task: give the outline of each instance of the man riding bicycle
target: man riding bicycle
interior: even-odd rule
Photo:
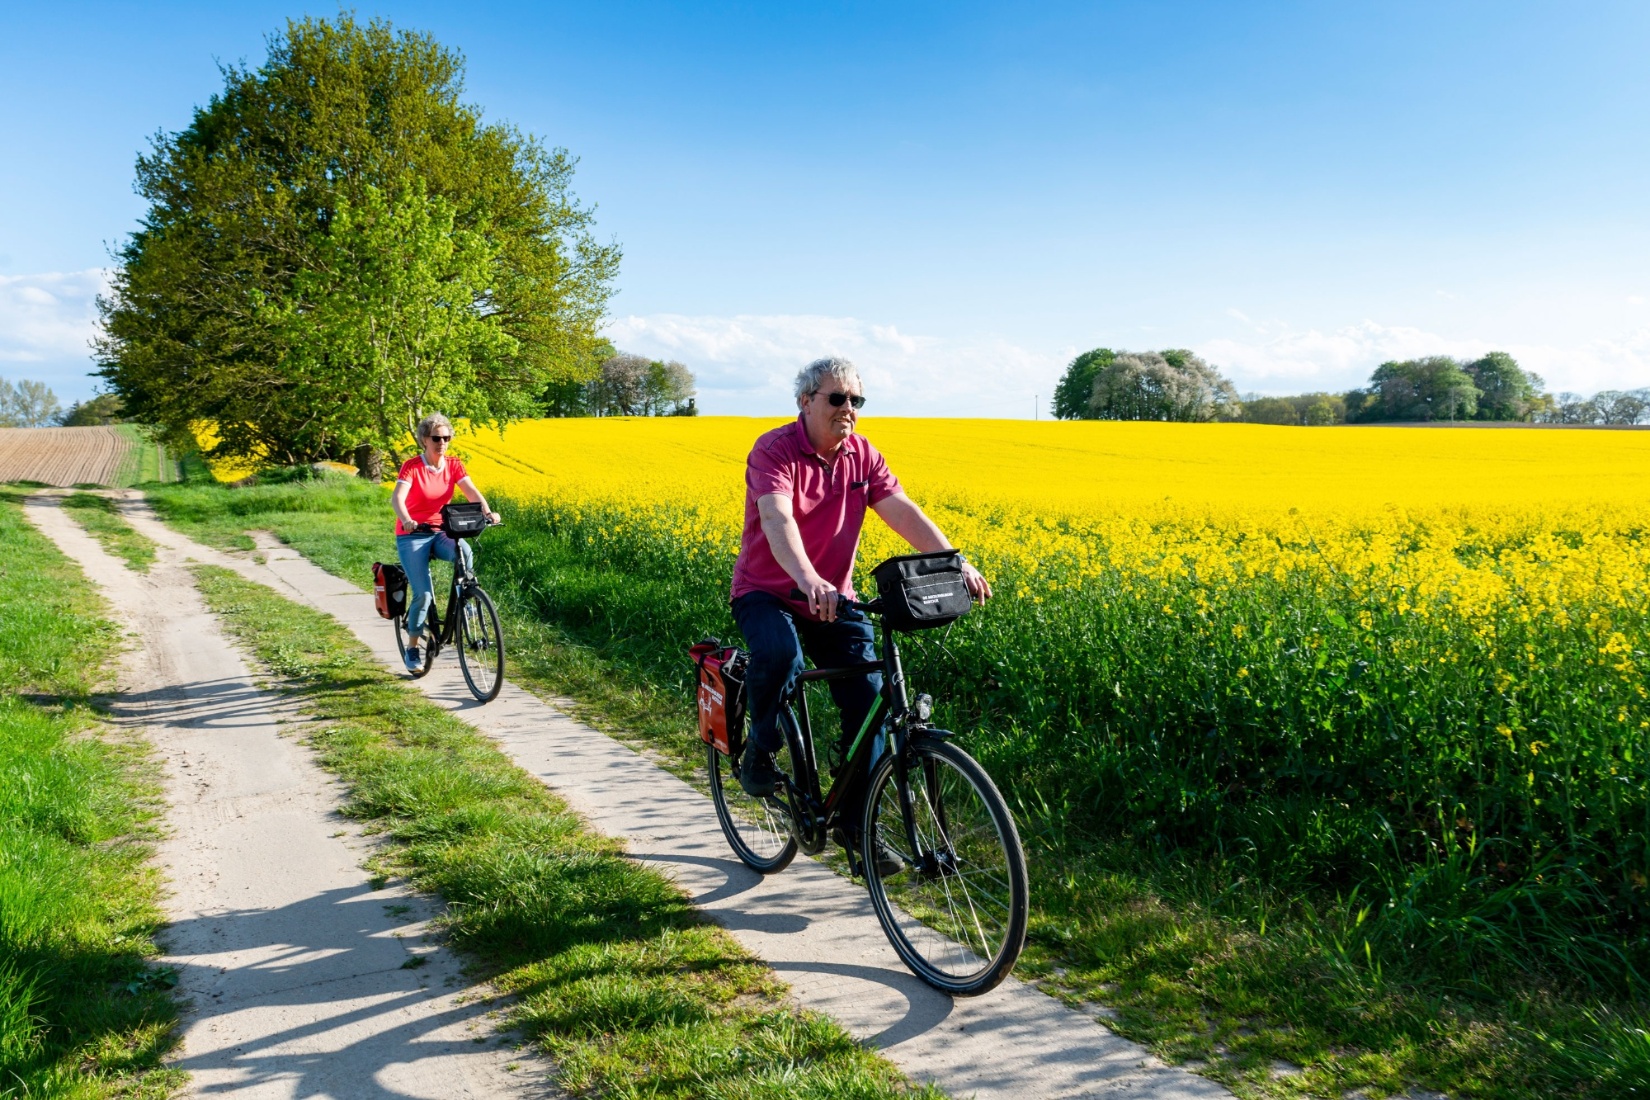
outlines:
[[[803,668],[803,652],[819,667],[837,667],[876,660],[872,626],[857,609],[838,613],[838,595],[854,596],[851,573],[867,507],[920,553],[952,549],[946,537],[903,490],[877,449],[854,431],[865,396],[856,367],[846,359],[826,358],[809,363],[796,377],[797,421],[761,435],[747,459],[744,529],[731,590],[732,612],[750,651],[745,683],[751,726],[739,773],[740,786],[753,798],[772,794],[780,778],[772,756],[784,743],[777,722],[778,711]],[[832,680],[829,687],[841,716],[843,747],[855,736],[882,688],[880,673]],[[991,587],[977,569],[965,562],[962,576],[972,598],[982,602],[991,596]],[[838,839],[853,852],[858,840],[849,836]]]
[[[391,502],[396,515],[397,552],[411,591],[408,618],[408,643],[403,658],[409,671],[416,673],[422,668],[421,637],[434,596],[430,562],[432,556],[456,564],[461,553],[469,566],[470,547],[441,531],[441,509],[452,501],[455,489],[461,490],[468,501],[481,504],[490,522],[498,522],[500,517],[490,509],[459,459],[446,453],[454,435],[451,422],[438,412],[426,417],[417,424],[416,434],[422,453],[408,460],[400,468]]]

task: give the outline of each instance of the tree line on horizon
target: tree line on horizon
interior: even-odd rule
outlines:
[[[1600,391],[1590,397],[1572,393],[1548,394],[1539,375],[1521,368],[1510,354],[1496,351],[1471,361],[1441,356],[1386,362],[1375,369],[1367,386],[1339,393],[1319,392],[1288,396],[1240,395],[1220,371],[1186,348],[1133,353],[1098,347],[1073,359],[1055,389],[1053,411],[1059,419],[1218,421],[1307,426],[1386,423],[1536,423],[1587,426],[1628,426],[1650,421],[1650,389]]]
[[[692,371],[679,361],[650,359],[645,356],[618,351],[605,344],[606,355],[602,357],[594,376],[584,380],[575,379],[553,384],[546,388],[539,401],[541,415],[548,417],[655,416],[697,416],[696,379]]]

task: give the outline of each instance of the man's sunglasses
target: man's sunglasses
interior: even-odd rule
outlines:
[[[427,438],[432,442],[450,443],[453,437],[450,435],[432,435]]]
[[[850,395],[844,392],[838,391],[826,395],[829,402],[833,407],[841,407],[846,403],[850,403],[856,411],[864,406],[866,398],[860,395]],[[816,395],[820,391],[814,391]]]

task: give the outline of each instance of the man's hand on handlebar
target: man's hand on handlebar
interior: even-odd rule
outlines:
[[[840,594],[834,585],[816,575],[810,582],[799,591],[799,596],[807,602],[810,613],[821,621],[826,622],[834,621],[838,614],[838,601]]]
[[[831,601],[834,606],[834,612],[831,619],[838,618],[849,611],[856,610],[871,612],[880,612],[880,605],[863,603],[847,596],[833,589],[834,595]],[[804,600],[804,594],[799,588],[793,588],[790,593],[790,598],[794,600]]]

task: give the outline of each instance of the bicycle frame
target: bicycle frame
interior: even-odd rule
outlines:
[[[426,631],[427,644],[434,646],[437,653],[442,647],[452,644],[456,637],[457,621],[457,612],[462,596],[478,582],[473,570],[465,561],[466,555],[460,551],[457,561],[453,562],[453,575],[449,588],[449,595],[445,616],[438,613],[438,601],[433,594],[427,616]],[[403,626],[407,622],[410,612],[410,605],[402,614]]]
[[[892,754],[908,849],[921,860],[925,855],[917,837],[907,771],[906,748],[913,731],[947,733],[929,730],[910,708],[906,682],[895,633],[882,623],[882,659],[835,668],[804,670],[784,703],[793,706],[801,752],[792,751],[792,775],[787,782],[792,802],[788,813],[800,848],[812,855],[823,849],[829,830],[843,824],[843,798],[857,777],[869,776],[877,729],[885,730],[886,751]],[[818,764],[806,694],[806,685],[870,673],[882,672],[884,685],[845,755],[844,764],[828,792],[821,792]],[[855,609],[875,611],[874,605],[854,604]],[[858,831],[858,822],[852,822],[849,831]]]

